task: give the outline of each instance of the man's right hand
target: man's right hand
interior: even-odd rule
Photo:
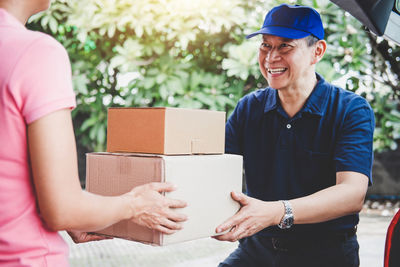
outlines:
[[[216,232],[219,233],[229,230],[229,232],[213,237],[218,240],[234,242],[246,237],[253,235],[265,228],[279,223],[284,211],[283,204],[279,201],[262,201],[245,195],[244,193],[232,192],[231,195],[232,199],[238,202],[241,206],[240,210],[233,216],[217,227]]]
[[[183,208],[187,206],[186,201],[171,199],[166,197],[161,194],[163,192],[170,192],[176,189],[173,184],[165,183],[157,183],[155,182],[136,187],[124,195],[130,198],[130,204],[132,213],[131,220],[136,223],[143,226],[154,229],[166,234],[172,234],[183,228],[181,223],[187,220],[187,216],[177,212],[173,209],[179,208]]]

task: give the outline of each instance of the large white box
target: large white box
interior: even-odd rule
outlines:
[[[242,188],[242,156],[226,154],[218,155],[201,155],[177,156],[110,153],[88,153],[87,158],[87,168],[86,187],[87,191],[108,196],[123,194],[129,191],[134,187],[151,182],[171,182],[179,188],[175,191],[164,193],[167,197],[184,200],[188,203],[188,206],[178,211],[188,215],[188,221],[184,222],[184,229],[171,235],[165,235],[129,221],[122,221],[96,233],[157,245],[163,245],[181,242],[216,235],[215,228],[236,213],[240,205],[231,198],[230,191],[236,191],[240,192]]]

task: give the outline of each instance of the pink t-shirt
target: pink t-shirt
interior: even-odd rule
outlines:
[[[76,104],[72,87],[70,63],[65,49],[51,37],[42,33],[27,30],[16,18],[0,8],[0,266],[68,266],[68,247],[58,233],[49,230],[41,219],[38,210],[29,165],[27,141],[27,125],[40,118],[52,112],[65,108],[73,108]]]

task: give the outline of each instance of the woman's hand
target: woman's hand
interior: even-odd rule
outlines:
[[[83,243],[92,241],[96,241],[108,239],[112,239],[112,237],[100,236],[101,235],[92,234],[87,232],[75,231],[67,231],[74,243]]]
[[[161,194],[163,192],[170,192],[176,189],[172,184],[166,183],[151,183],[136,187],[130,192],[125,194],[124,196],[129,197],[132,214],[131,215],[131,220],[136,223],[161,232],[167,234],[172,234],[183,228],[181,223],[187,220],[186,216],[175,211],[178,208],[183,208],[187,205],[185,201],[171,199],[166,197]]]

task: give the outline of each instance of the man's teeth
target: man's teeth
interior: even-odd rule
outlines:
[[[268,69],[268,72],[272,74],[284,72],[286,69],[287,68],[283,68],[269,69],[268,67],[267,71]]]

